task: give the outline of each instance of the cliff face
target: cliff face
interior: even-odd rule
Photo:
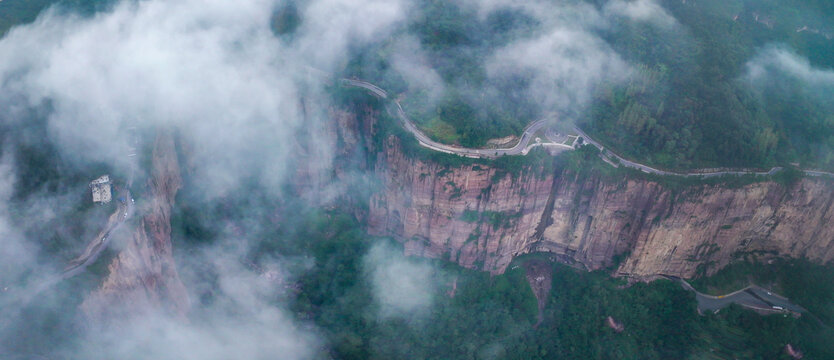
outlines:
[[[130,229],[131,237],[108,266],[109,273],[98,289],[87,296],[81,306],[84,313],[94,323],[160,311],[170,316],[185,318],[190,308],[187,291],[180,279],[172,253],[171,230],[171,213],[175,198],[182,185],[181,169],[173,136],[166,132],[159,132],[154,145],[149,179],[146,184],[135,184],[135,188],[143,185],[147,191],[137,198],[135,214],[121,225],[120,230]],[[329,115],[334,121],[311,121],[312,127],[301,127],[293,148],[295,161],[288,168],[293,170],[292,183],[295,193],[301,196],[304,202],[313,206],[326,205],[342,194],[349,193],[342,184],[355,177],[350,172],[362,167],[367,146],[363,134],[372,134],[374,117],[370,108],[358,108],[351,112],[334,110]],[[183,167],[186,173],[194,168],[188,156],[188,143],[178,145],[184,148]],[[120,212],[113,216],[122,216]]]
[[[137,202],[137,216],[144,214],[132,232],[131,238],[115,259],[108,266],[109,274],[98,290],[91,293],[81,305],[83,311],[90,319],[107,320],[127,316],[137,316],[146,312],[164,310],[169,316],[184,317],[189,308],[187,292],[178,275],[172,253],[170,216],[174,198],[181,185],[180,171],[173,137],[167,133],[160,133],[157,137],[153,151],[151,175],[148,181],[148,203],[141,205]]]
[[[289,168],[293,173],[288,179],[296,196],[300,196],[308,206],[329,206],[335,199],[354,200],[352,196],[344,196],[345,194],[356,195],[357,170],[361,172],[367,169],[366,157],[373,145],[366,141],[373,136],[375,122],[378,115],[369,107],[358,106],[348,110],[329,109],[328,120],[323,122],[312,119],[308,122],[314,126],[299,128],[293,148],[293,156]],[[358,187],[368,188],[362,184]],[[315,124],[321,127],[314,129]]]
[[[803,257],[822,263],[830,261],[834,255],[834,212],[830,209],[834,196],[834,185],[824,180],[804,179],[789,187],[771,182],[756,183],[738,188],[715,186],[696,186],[675,192],[655,182],[629,179],[609,181],[556,169],[555,173],[496,174],[496,169],[475,165],[447,169],[438,165],[408,158],[401,153],[396,139],[389,137],[374,167],[384,188],[370,198],[369,231],[375,235],[393,236],[403,241],[407,254],[446,258],[466,267],[501,273],[516,255],[538,251],[549,252],[563,261],[594,270],[611,266],[616,258],[620,259],[617,274],[646,279],[658,274],[692,277],[699,273],[713,273],[733,260],[748,256],[763,258],[775,256]]]

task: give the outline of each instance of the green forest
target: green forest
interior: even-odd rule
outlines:
[[[610,18],[611,25],[592,30],[632,67],[633,74],[627,81],[599,84],[592,100],[582,112],[562,114],[620,155],[661,168],[680,169],[729,166],[765,168],[795,164],[805,168],[834,169],[834,84],[829,80],[834,61],[834,25],[830,20],[834,12],[830,2],[819,0],[744,0],[683,2],[676,0],[658,0],[659,4],[677,20],[671,28],[621,17]],[[484,15],[472,7],[455,1],[414,0],[415,13],[407,19],[398,36],[351,50],[351,58],[340,75],[364,78],[402,96],[402,104],[414,121],[434,140],[470,147],[484,147],[488,139],[518,135],[527,124],[541,118],[546,110],[526,96],[531,76],[487,76],[484,60],[503,46],[539,35],[544,28],[535,15],[513,7],[498,8]],[[439,95],[410,83],[391,66],[395,45],[407,36],[416,38],[428,63],[444,83]],[[0,35],[17,23],[33,21],[36,15],[50,4],[90,12],[107,7],[111,2],[32,0],[7,0],[0,2]],[[769,62],[779,53],[791,54],[828,78],[812,81],[769,64],[767,76],[753,80],[747,78],[750,61]],[[277,9],[272,24],[278,35],[285,36],[303,22],[294,2]],[[587,0],[598,11],[603,13],[608,0]]]
[[[832,319],[821,315],[834,309],[834,292],[822,289],[813,296],[803,295],[809,284],[833,284],[833,269],[798,262],[804,271],[791,273],[792,280],[803,285],[783,290],[820,316],[821,321],[813,316],[794,317],[779,315],[762,316],[734,305],[716,314],[698,315],[694,295],[672,282],[664,280],[627,286],[625,280],[612,278],[606,271],[585,272],[552,262],[552,290],[544,309],[542,322],[536,326],[536,301],[524,275],[524,262],[546,256],[532,255],[516,259],[505,274],[494,276],[441,261],[413,259],[433,266],[438,289],[430,313],[401,318],[382,318],[375,316],[378,305],[374,303],[371,286],[362,271],[362,257],[373,244],[389,240],[366,237],[355,219],[338,211],[309,213],[300,220],[304,230],[296,235],[308,240],[303,250],[315,256],[315,268],[300,279],[301,291],[291,306],[300,317],[308,317],[325,330],[331,345],[327,355],[342,359],[389,359],[393,358],[466,359],[500,358],[513,359],[729,359],[733,358],[760,359],[788,358],[783,349],[788,343],[804,352],[808,358],[831,358],[834,354],[826,341],[832,337]],[[624,331],[617,332],[607,326],[605,320],[609,315],[624,325]],[[722,283],[726,276],[721,274],[701,281]],[[455,297],[449,295],[450,279],[456,279]],[[759,271],[762,277],[768,276],[767,271]]]
[[[475,9],[461,6],[452,1],[415,0],[416,15],[410,18],[401,35],[414,36],[425,51],[428,64],[441,78],[444,88],[432,101],[429,90],[409,85],[402,75],[391,69],[393,47],[402,39],[396,38],[355,52],[343,75],[359,77],[376,83],[389,91],[405,93],[402,104],[409,116],[431,137],[438,141],[472,147],[483,147],[489,139],[519,134],[530,122],[537,120],[538,106],[524,95],[529,79],[516,76],[505,76],[498,79],[488,79],[484,61],[494,50],[515,40],[530,36],[538,26],[537,21],[520,10],[508,9],[498,10],[481,19]]]
[[[810,311],[799,318],[782,314],[764,316],[734,305],[717,313],[699,314],[694,294],[667,280],[633,284],[611,276],[613,268],[589,272],[558,263],[543,253],[520,256],[500,275],[467,269],[445,260],[404,257],[398,241],[367,235],[368,198],[375,182],[350,171],[372,169],[377,153],[335,159],[348,170],[357,180],[343,184],[344,195],[322,207],[308,206],[290,183],[282,197],[253,180],[232,193],[255,195],[208,198],[199,183],[187,170],[170,217],[174,256],[180,265],[191,255],[222,244],[226,224],[238,225],[251,248],[237,262],[255,265],[280,259],[292,264],[291,296],[275,295],[270,304],[287,312],[292,321],[313,328],[322,341],[319,359],[788,359],[786,343],[800,349],[808,359],[834,359],[834,265],[820,266],[803,260],[735,263],[711,276],[692,281],[697,290],[718,294],[754,283],[774,289]],[[809,84],[791,76],[775,76],[753,86],[743,80],[747,63],[763,49],[790,50],[820,70],[834,68],[834,43],[827,39],[825,17],[834,13],[834,4],[822,0],[792,1],[715,0],[691,2],[664,0],[662,4],[681,24],[672,31],[626,20],[598,31],[636,69],[638,76],[624,84],[604,84],[579,123],[618,153],[665,168],[724,166],[768,166],[798,162],[804,167],[834,168],[834,93],[831,84]],[[543,110],[522,96],[531,79],[511,77],[488,81],[481,60],[496,48],[534,33],[542,25],[523,12],[505,8],[483,17],[450,1],[418,0],[420,15],[411,19],[402,31],[415,35],[446,86],[436,103],[389,70],[388,43],[355,50],[342,75],[366,78],[391,91],[406,94],[403,105],[434,139],[466,146],[482,146],[489,139],[518,133]],[[110,173],[125,178],[105,164],[77,164],[62,156],[46,132],[45,115],[36,114],[22,127],[1,126],[5,152],[17,159],[17,176],[30,180],[13,185],[10,218],[26,224],[24,237],[40,241],[39,263],[64,264],[83,245],[87,218],[104,218],[112,208],[94,207],[86,199],[90,174]],[[22,353],[37,353],[46,347],[71,348],[81,332],[79,304],[104,278],[116,249],[107,251],[89,270],[45,293],[43,302],[27,305],[21,310],[22,325],[14,338],[0,338],[0,346]],[[365,260],[372,249],[380,244],[397,250],[394,259],[430,269],[431,305],[423,312],[390,317],[382,316]],[[358,89],[331,88],[334,105],[381,116],[371,136],[361,139],[373,150],[396,134],[405,154],[449,167],[487,162],[425,150],[386,113],[383,103]],[[596,148],[587,147],[553,161],[540,150],[529,156],[503,157],[489,162],[501,177],[528,171],[550,175],[558,165],[587,177],[589,172],[618,177],[624,170],[601,165]],[[0,35],[16,23],[30,21],[51,1],[1,0],[0,5]],[[25,223],[29,198],[59,193],[72,194],[47,223]],[[189,284],[195,307],[224,302],[216,272],[204,271],[205,283]],[[524,269],[532,261],[545,262],[551,287],[541,311]],[[278,9],[272,23],[276,33],[289,38],[302,21],[296,7]],[[463,221],[488,222],[495,229],[509,226],[520,213],[464,212]],[[607,325],[608,316],[623,326],[621,331]],[[795,31],[806,24],[822,33]],[[147,196],[139,191],[133,193],[141,205]]]
[[[606,87],[598,95],[581,125],[624,155],[666,168],[685,168],[726,166],[767,167],[798,162],[804,167],[831,169],[834,165],[834,125],[832,95],[833,86],[829,83],[812,83],[791,74],[774,71],[765,79],[752,83],[746,80],[747,63],[763,51],[766,62],[775,54],[766,49],[778,49],[809,60],[809,66],[829,71],[834,65],[834,43],[827,36],[834,28],[828,20],[833,13],[829,1],[737,1],[705,1],[687,5],[678,1],[663,1],[663,5],[680,22],[680,26],[671,29],[661,29],[645,23],[622,22],[605,34],[613,48],[638,67],[639,76],[624,85]],[[798,32],[803,26],[819,30],[820,33]]]
[[[106,9],[114,4],[115,0],[4,0],[0,2],[0,37],[4,36],[13,26],[33,22],[41,12],[54,5],[54,10],[58,12],[71,12],[77,14],[91,14]]]
[[[829,21],[833,6],[826,1],[746,0],[681,2],[677,0],[658,1],[677,22],[670,27],[618,17],[609,18],[611,25],[593,29],[633,70],[627,81],[598,83],[591,102],[580,111],[556,109],[567,122],[575,122],[618,154],[655,166],[670,169],[718,167],[768,167],[793,164],[808,168],[834,169],[834,96],[834,86],[829,79],[834,62],[834,24]],[[482,17],[474,9],[455,2],[420,0],[419,12],[402,32],[418,39],[429,64],[441,77],[444,87],[440,95],[407,83],[392,67],[393,40],[356,51],[343,75],[364,78],[402,95],[402,105],[418,125],[434,140],[471,147],[485,146],[488,139],[517,135],[528,123],[542,118],[546,110],[526,96],[533,75],[488,77],[484,61],[500,47],[541,34],[544,26],[535,17],[517,8],[500,8]],[[815,82],[779,67],[776,54],[789,54],[827,78]],[[768,74],[756,79],[749,78],[750,63],[761,62]],[[586,2],[603,14],[608,1],[594,0]]]
[[[227,199],[221,203],[204,203],[197,188],[186,186],[178,197],[173,222],[175,249],[186,254],[215,244],[222,235],[213,230],[217,222],[269,223],[275,212],[281,219],[281,226],[263,227],[246,237],[259,240],[245,260],[255,262],[276,258],[310,257],[313,263],[299,273],[293,297],[275,299],[276,306],[288,306],[297,321],[312,321],[327,340],[320,357],[342,359],[382,359],[405,358],[452,359],[788,359],[783,349],[788,342],[811,359],[825,359],[834,356],[826,342],[833,337],[834,291],[826,284],[834,284],[834,268],[798,261],[769,265],[738,263],[711,277],[695,280],[694,285],[700,289],[719,292],[745,286],[745,279],[775,289],[810,310],[812,314],[797,318],[780,314],[763,316],[737,306],[722,309],[719,313],[698,315],[694,294],[667,280],[629,285],[624,279],[610,277],[611,268],[589,273],[552,261],[547,254],[531,254],[516,259],[501,276],[467,269],[447,261],[403,257],[400,252],[394,258],[431,268],[432,303],[428,311],[392,317],[380,316],[380,305],[375,298],[373,284],[367,273],[365,257],[379,243],[400,250],[400,245],[390,239],[368,236],[362,215],[369,205],[359,200],[360,188],[348,191],[358,195],[345,198],[325,209],[309,208],[297,200],[262,197]],[[538,322],[537,301],[525,277],[525,263],[544,260],[552,273],[551,289]],[[495,227],[503,222],[489,213],[467,213],[465,221],[495,221]],[[217,295],[208,287],[199,301],[211,305]],[[605,324],[609,315],[625,328],[619,333]],[[271,208],[275,211],[252,213],[251,209]],[[264,193],[256,187],[245,192]]]

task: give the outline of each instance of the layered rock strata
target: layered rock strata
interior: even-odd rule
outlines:
[[[691,186],[682,190],[673,190],[653,181],[633,179],[607,180],[562,169],[547,174],[533,168],[517,174],[505,174],[490,166],[470,165],[449,168],[432,163],[409,158],[401,152],[397,138],[387,138],[374,166],[383,188],[370,198],[369,231],[372,235],[391,236],[403,241],[407,254],[447,259],[466,267],[501,273],[516,255],[533,252],[548,252],[562,261],[593,270],[615,266],[618,275],[648,278],[662,274],[689,278],[701,274],[711,274],[734,260],[746,257],[766,258],[780,256],[809,259],[822,264],[834,258],[834,211],[830,208],[834,197],[834,185],[828,180],[807,178],[789,186],[771,182],[761,182],[735,188],[712,185]]]

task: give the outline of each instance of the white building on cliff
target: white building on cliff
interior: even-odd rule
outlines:
[[[103,203],[105,204],[111,202],[111,184],[110,180],[109,175],[104,175],[99,178],[94,180],[89,184],[92,190],[92,194],[93,202],[98,203]]]

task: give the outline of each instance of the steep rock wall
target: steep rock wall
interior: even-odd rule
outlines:
[[[760,182],[737,188],[705,185],[674,191],[652,181],[628,179],[614,181],[585,176],[560,169],[545,175],[534,170],[518,174],[502,174],[487,166],[469,165],[452,168],[409,158],[401,152],[396,138],[390,136],[377,159],[375,169],[383,188],[370,198],[369,231],[372,235],[392,236],[402,241],[408,254],[448,259],[464,266],[500,274],[516,255],[533,252],[548,252],[565,262],[589,269],[599,269],[618,264],[616,271],[619,275],[647,278],[660,274],[691,277],[701,273],[710,274],[736,259],[752,256],[763,258],[778,256],[803,257],[822,263],[830,261],[834,255],[834,212],[830,209],[834,196],[834,184],[823,179],[804,179],[788,187],[772,182]]]
[[[142,216],[131,237],[125,246],[108,266],[109,274],[98,289],[90,294],[80,306],[87,317],[98,322],[145,314],[151,312],[162,311],[171,316],[184,318],[190,307],[187,292],[179,277],[172,254],[171,231],[170,219],[172,206],[177,192],[181,186],[180,170],[173,138],[169,133],[161,132],[157,137],[153,150],[151,175],[148,181],[148,202],[140,207],[134,216]]]

